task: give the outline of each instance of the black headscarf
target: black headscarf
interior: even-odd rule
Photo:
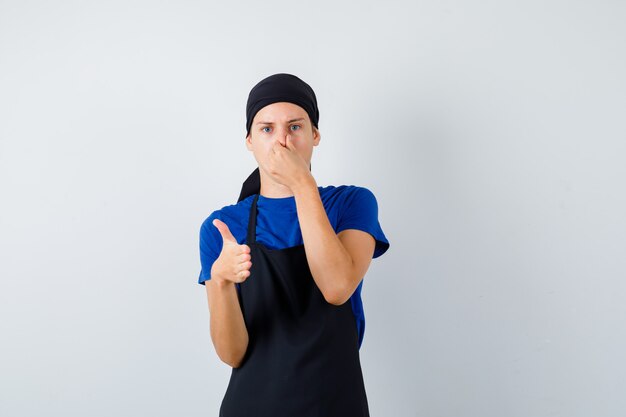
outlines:
[[[285,73],[278,73],[265,78],[255,85],[250,92],[248,97],[246,109],[246,115],[247,119],[246,126],[247,135],[250,134],[251,125],[255,115],[262,108],[270,104],[277,102],[290,102],[300,106],[307,112],[313,125],[318,129],[319,115],[319,111],[315,94],[312,88],[302,80],[294,75]],[[244,182],[237,203],[251,195],[260,193],[260,175],[258,166],[248,177]]]

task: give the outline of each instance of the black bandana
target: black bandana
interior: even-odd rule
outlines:
[[[249,134],[252,122],[257,112],[264,107],[270,104],[278,102],[289,102],[297,105],[303,108],[308,114],[313,125],[317,128],[319,119],[319,112],[316,97],[312,88],[298,77],[294,75],[283,73],[279,73],[270,76],[262,80],[253,87],[249,94],[246,107],[246,115],[247,119],[246,126],[247,134]]]

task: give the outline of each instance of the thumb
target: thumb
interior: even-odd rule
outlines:
[[[218,230],[220,233],[225,243],[227,241],[237,243],[236,239],[235,238],[230,231],[227,225],[222,221],[218,219],[214,219],[212,223]]]

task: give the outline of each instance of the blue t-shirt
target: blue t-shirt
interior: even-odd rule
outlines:
[[[370,233],[376,241],[373,259],[386,252],[390,245],[380,226],[378,219],[378,205],[374,195],[368,188],[351,185],[318,187],[321,199],[331,225],[336,233],[346,229],[357,229]],[[303,244],[303,240],[297,216],[297,208],[294,196],[279,198],[270,198],[259,195],[257,203],[257,222],[256,239],[271,249],[282,249]],[[210,279],[211,267],[221,252],[223,242],[220,232],[212,223],[216,218],[224,222],[239,244],[244,244],[246,240],[249,216],[254,194],[235,204],[225,206],[215,211],[201,224],[199,240],[201,267],[198,283],[204,285],[204,281]],[[359,338],[359,349],[362,343],[365,327],[365,319],[361,295],[363,279],[350,298],[353,313],[355,317]],[[235,284],[239,291],[239,283]]]

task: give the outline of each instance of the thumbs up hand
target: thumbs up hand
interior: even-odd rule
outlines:
[[[244,244],[240,245],[230,231],[227,224],[218,219],[214,219],[212,223],[219,231],[223,240],[223,244],[221,252],[211,268],[211,279],[216,279],[220,284],[229,283],[240,283],[246,280],[250,274],[251,260],[250,249],[248,245]]]

